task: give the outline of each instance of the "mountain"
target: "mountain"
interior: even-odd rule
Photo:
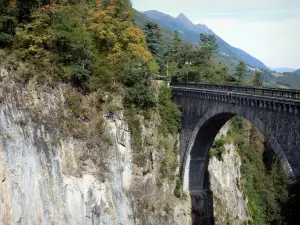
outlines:
[[[194,25],[182,12],[181,15],[180,13],[176,19],[176,21],[179,21],[177,22],[187,27],[193,27]]]
[[[300,76],[300,69],[296,70],[292,73],[297,75]]]
[[[144,12],[145,15],[162,26],[167,28],[172,31],[174,30],[178,30],[184,40],[191,42],[196,44],[199,43],[199,34],[202,33],[206,34],[215,35],[219,45],[219,49],[220,53],[227,55],[236,60],[241,60],[243,61],[252,67],[259,68],[268,69],[263,63],[249,54],[242,50],[234,47],[229,44],[216,34],[210,29],[206,25],[200,24],[193,24],[185,15],[181,13],[178,17],[175,18],[171,16],[155,10],[152,10]]]
[[[290,72],[291,73],[295,71],[297,69],[289,68],[272,68],[270,67],[269,69],[276,72],[282,73],[286,72]]]
[[[277,78],[276,83],[277,85],[281,85],[285,87],[296,89],[300,89],[300,76],[294,73],[290,73],[286,72],[287,73],[283,73],[283,76]]]

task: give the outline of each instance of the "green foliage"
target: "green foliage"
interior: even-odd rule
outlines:
[[[282,208],[288,197],[288,186],[286,177],[282,168],[277,160],[273,159],[268,169],[263,157],[266,151],[263,139],[261,135],[253,126],[246,122],[240,117],[235,117],[231,123],[231,136],[234,136],[235,141],[238,145],[238,151],[242,162],[241,166],[242,182],[248,202],[248,208],[250,216],[250,220],[251,224],[286,224],[286,220],[283,214],[283,208]]]
[[[161,146],[163,153],[164,151],[164,156],[160,164],[160,174],[162,179],[168,179],[168,181],[174,181],[175,177],[175,173],[176,169],[179,165],[179,163],[177,157],[178,152],[177,141],[169,135],[170,136],[161,139],[160,142],[160,148]]]
[[[67,127],[68,129],[75,138],[82,139],[86,139],[87,137],[88,129],[87,125],[83,122],[73,121],[72,120],[67,122]]]
[[[174,190],[174,194],[177,198],[181,198],[182,194],[182,190],[181,192],[182,188],[182,185],[179,178],[178,180],[177,178],[176,183],[176,185]]]
[[[148,66],[142,64],[138,62],[129,62],[126,67],[123,77],[123,82],[126,87],[126,91],[124,101],[125,106],[129,107],[133,105],[141,109],[148,109],[154,107],[156,104],[156,100],[154,94],[154,90],[151,85],[151,79],[152,75],[151,71],[146,67]]]
[[[109,135],[106,130],[106,125],[104,120],[100,115],[96,122],[95,127],[95,131],[98,137],[101,141],[103,143],[105,143],[111,145],[112,143],[111,137]]]
[[[1,0],[0,11],[0,47],[3,47],[10,46],[12,42],[14,33],[15,33],[15,29],[18,23],[17,15],[17,11],[16,6],[15,8],[10,0],[3,0],[2,2]]]
[[[164,54],[164,48],[162,36],[162,31],[160,27],[157,24],[153,23],[147,23],[144,28],[143,30],[146,36],[147,44],[149,50],[153,55],[157,61],[160,68],[160,71],[162,74],[165,69],[165,62],[163,52]]]
[[[183,190],[182,178],[180,177],[179,176],[176,180],[176,185],[174,191],[174,196],[175,196],[180,199],[186,200],[187,196],[185,192]]]
[[[50,4],[52,2],[49,0],[25,0],[27,1],[20,0],[16,0],[16,2],[18,10],[19,21],[21,22],[26,21],[30,21],[31,17],[31,14],[34,9],[41,6],[46,4]]]
[[[247,70],[246,71],[246,66],[244,62],[242,61],[241,61],[237,64],[236,68],[235,75],[237,79],[237,84],[241,84],[244,76]]]
[[[66,101],[70,110],[75,117],[78,118],[82,116],[83,116],[85,110],[82,107],[82,97],[81,93],[77,92],[68,92],[66,96]]]
[[[253,81],[252,82],[253,86],[263,86],[263,82],[262,81],[260,72],[255,72],[254,76],[253,77]]]
[[[23,59],[30,59],[32,58],[36,60],[41,58],[48,54],[46,49],[50,49],[52,44],[53,32],[50,26],[51,22],[50,16],[46,13],[42,11],[39,11],[32,14],[32,22],[26,25],[22,28],[18,28],[16,32],[16,36],[15,47],[19,52],[19,56]]]
[[[135,163],[139,166],[143,166],[146,161],[146,159],[145,155],[143,151],[142,138],[142,131],[140,119],[137,114],[135,110],[132,108],[127,108],[124,115],[129,127],[130,132],[131,136],[131,147],[135,153],[134,158],[134,163]]]
[[[223,161],[223,153],[225,152],[225,148],[224,146],[226,142],[223,138],[219,139],[218,139],[214,141],[208,154],[209,154],[209,157],[211,157],[215,156],[219,161]]]
[[[200,33],[200,44],[201,50],[200,52],[203,59],[207,60],[211,59],[211,58],[216,51],[217,51],[218,47],[217,40],[216,42],[216,37],[213,35],[207,35],[202,33],[201,35]]]
[[[56,12],[53,16],[52,28],[53,30],[56,49],[60,59],[59,61],[63,66],[64,69],[68,68],[70,72],[66,78],[70,78],[70,79],[74,85],[79,86],[84,82],[88,80],[91,75],[92,71],[92,53],[90,49],[92,46],[92,41],[90,33],[87,31],[85,22],[87,14],[86,7],[83,5],[79,5],[77,6],[68,6],[56,11]]]
[[[177,105],[171,100],[171,91],[169,87],[166,86],[168,85],[164,85],[160,88],[159,97],[159,105],[158,105],[160,117],[161,117],[161,122],[159,128],[161,134],[166,136],[169,134],[173,134],[173,135],[177,134],[180,126],[180,118],[181,114],[179,110]]]
[[[223,83],[228,83],[229,71],[226,66],[221,63],[216,62],[213,57],[217,51],[218,46],[216,42],[216,38],[212,35],[201,34],[201,42],[200,46],[194,46],[190,44],[183,42],[178,32],[174,32],[174,36],[172,41],[169,45],[168,49],[165,54],[167,61],[167,75],[170,75],[174,81],[189,82],[198,82]]]

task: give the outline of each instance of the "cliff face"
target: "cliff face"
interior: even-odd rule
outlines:
[[[153,157],[151,172],[146,173],[132,162],[131,137],[122,112],[103,116],[106,124],[106,129],[112,144],[107,147],[106,151],[108,155],[98,154],[93,155],[90,151],[88,140],[80,140],[68,135],[62,136],[56,127],[59,126],[58,115],[64,103],[64,87],[58,88],[48,88],[41,90],[34,88],[34,84],[30,83],[24,87],[18,88],[9,79],[10,74],[6,70],[1,70],[1,78],[0,133],[1,137],[0,152],[0,224],[8,225],[13,224],[43,224],[47,225],[80,224],[117,224],[129,225],[136,224],[190,224],[189,202],[176,199],[173,195],[174,186],[163,183],[160,187],[155,184],[159,167],[157,160]],[[155,202],[157,198],[156,207],[149,210],[150,206],[140,206],[149,202],[144,200],[147,196]],[[107,176],[101,176],[104,169]],[[144,211],[145,215],[141,215],[140,211]],[[157,151],[153,149],[153,156]],[[105,158],[108,160],[101,159],[101,155]],[[140,195],[136,195],[138,190]]]
[[[248,213],[247,202],[244,197],[241,182],[241,174],[240,170],[241,166],[241,160],[236,150],[236,146],[232,143],[230,144],[226,143],[224,147],[225,147],[225,151],[222,155],[222,160],[218,159],[214,156],[210,158],[208,168],[210,180],[210,184],[213,195],[213,199],[215,222],[217,224],[234,224],[238,225],[247,223],[248,219]],[[229,126],[227,123],[221,130],[218,135],[216,139],[226,136],[228,132]]]

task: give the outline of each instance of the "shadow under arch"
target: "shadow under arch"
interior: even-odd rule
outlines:
[[[207,164],[207,155],[216,136],[219,131],[225,123],[235,116],[242,116],[253,124],[264,136],[278,158],[287,176],[289,183],[296,183],[296,179],[292,169],[282,148],[272,134],[267,124],[264,124],[254,113],[242,111],[242,112],[238,109],[233,107],[226,110],[220,107],[215,107],[206,113],[199,121],[194,130],[191,138],[189,141],[188,146],[184,154],[183,165],[182,163],[183,184],[184,190],[189,190],[191,194],[196,193],[203,190],[204,175]]]

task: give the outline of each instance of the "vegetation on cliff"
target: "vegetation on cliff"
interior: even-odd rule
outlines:
[[[237,144],[240,157],[242,162],[241,167],[242,180],[239,185],[244,188],[245,196],[248,202],[248,207],[250,219],[250,224],[297,224],[297,220],[298,216],[295,212],[296,208],[296,188],[290,189],[286,175],[283,170],[280,163],[262,135],[252,124],[240,117],[236,117],[231,120],[230,136],[232,141]]]
[[[159,72],[161,64],[156,60],[148,49],[146,38],[142,30],[136,26],[133,19],[134,13],[129,0],[116,1],[106,0],[90,0],[86,1],[68,0],[27,1],[13,0],[5,0],[0,7],[0,41],[1,53],[5,52],[2,63],[13,74],[12,78],[21,88],[27,85],[32,85],[42,89],[63,87],[64,101],[61,105],[61,109],[57,114],[56,122],[50,125],[60,129],[60,138],[72,136],[85,142],[89,150],[81,157],[82,161],[89,159],[97,168],[101,168],[99,179],[104,180],[108,173],[109,151],[112,145],[107,129],[105,117],[112,119],[122,111],[131,133],[131,145],[133,152],[133,161],[138,169],[144,176],[150,173],[155,174],[154,178],[153,195],[148,196],[140,192],[149,187],[148,182],[144,183],[143,178],[131,188],[136,201],[134,206],[138,216],[143,220],[147,221],[148,216],[155,215],[162,221],[168,220],[171,211],[170,207],[174,202],[173,190],[178,182],[178,144],[177,137],[180,114],[178,108],[172,101],[169,87],[154,80],[154,75]],[[157,194],[165,190],[163,184],[168,185],[171,190],[166,196],[167,201],[163,201]],[[45,119],[37,122],[50,126]]]

